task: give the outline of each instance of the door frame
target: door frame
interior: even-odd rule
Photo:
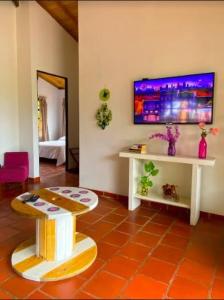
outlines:
[[[65,170],[68,171],[68,157],[69,153],[68,149],[68,78],[60,75],[58,75],[44,71],[40,70],[38,70],[36,71],[37,77],[37,85],[38,83],[38,72],[49,75],[57,77],[62,78],[65,80],[65,108],[66,128],[65,133],[66,131],[66,149],[65,153],[66,155]],[[37,101],[38,99],[38,84],[37,86]]]

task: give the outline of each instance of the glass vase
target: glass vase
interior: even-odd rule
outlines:
[[[143,196],[147,196],[149,191],[149,187],[147,187],[143,185],[140,184],[138,189],[138,193]]]
[[[200,159],[206,159],[207,153],[207,143],[205,137],[201,137],[201,139],[199,143],[198,156]]]
[[[168,155],[171,156],[175,156],[176,152],[175,143],[174,141],[169,141],[168,151]]]

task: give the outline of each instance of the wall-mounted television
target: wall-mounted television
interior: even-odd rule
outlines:
[[[168,123],[179,124],[196,124],[200,122],[204,122],[207,124],[211,124],[213,120],[214,79],[216,73],[205,73],[201,74],[195,74],[182,76],[161,78],[157,79],[144,79],[134,82],[134,124],[164,124]]]

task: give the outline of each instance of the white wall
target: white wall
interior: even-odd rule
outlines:
[[[0,54],[0,64],[1,68],[0,77],[0,142],[0,163],[2,163],[3,153],[7,151],[17,151],[19,147],[18,126],[19,128],[18,119],[18,109],[17,86],[17,76],[16,33],[15,7],[12,2],[10,6],[6,1],[0,1],[0,35],[1,39]]]
[[[20,2],[20,6],[16,8],[14,7],[16,14],[17,43],[17,56],[18,68],[17,72],[18,88],[19,117],[19,133],[20,151],[29,151],[29,163],[30,169],[29,176],[33,178],[34,170],[38,168],[38,162],[35,161],[34,148],[34,143],[33,130],[35,130],[35,125],[33,121],[33,104],[31,78],[31,51],[30,28],[30,24],[29,1],[25,2]],[[9,1],[6,2],[10,5]]]
[[[44,96],[46,97],[47,105],[47,110],[48,114],[47,116],[49,136],[49,140],[56,140],[61,136],[62,120],[63,103],[63,99],[65,96],[65,90],[61,90],[39,77],[38,80],[38,96]]]
[[[212,71],[216,72],[214,123],[222,130],[219,137],[208,137],[208,154],[217,158],[216,167],[204,169],[202,189],[202,210],[224,215],[224,204],[223,200],[224,188],[223,182],[224,156],[223,152],[224,144],[224,83],[223,79],[224,69],[223,59],[224,47],[224,3],[216,1],[191,2],[161,1],[156,2],[146,1],[79,1],[79,44],[80,92],[79,96],[80,114],[80,186],[127,195],[128,183],[128,167],[126,159],[118,159],[118,152],[133,143],[140,142],[148,142],[150,151],[166,153],[167,145],[161,141],[148,141],[148,136],[155,132],[163,131],[165,126],[153,126],[133,125],[133,81],[144,77],[151,78],[208,72]],[[113,119],[111,125],[103,131],[96,126],[95,113],[100,104],[98,97],[99,90],[105,86],[111,89],[111,99],[109,103],[113,113]],[[197,150],[200,133],[198,127],[185,125],[180,127],[181,137],[177,145],[177,153],[185,155],[197,155]],[[173,180],[183,187],[190,185],[188,168],[186,177],[185,168],[174,169]]]
[[[16,9],[17,15],[17,25],[19,34],[18,41],[18,48],[21,49],[18,54],[19,68],[19,103],[21,104],[20,117],[20,139],[21,147],[29,150],[31,166],[30,171],[30,177],[39,177],[39,172],[38,138],[37,119],[37,70],[51,73],[56,75],[63,76],[68,78],[68,102],[69,110],[68,114],[69,130],[69,147],[78,146],[78,46],[76,41],[42,8],[38,4],[36,1],[21,1],[20,6]],[[27,116],[24,121],[23,109]]]

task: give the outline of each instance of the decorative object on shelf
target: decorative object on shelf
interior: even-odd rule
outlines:
[[[217,128],[212,128],[206,129],[206,127],[205,123],[201,122],[200,121],[199,125],[198,125],[201,130],[201,140],[199,142],[198,154],[198,158],[202,159],[206,159],[207,155],[207,144],[206,137],[208,134],[217,135],[219,133],[219,129]]]
[[[176,152],[176,147],[175,147],[177,139],[179,138],[180,134],[179,129],[177,125],[173,126],[175,127],[173,128],[172,124],[167,124],[166,126],[166,130],[167,130],[166,134],[161,133],[157,133],[150,136],[149,139],[158,138],[162,140],[164,140],[168,142],[169,143],[168,148],[168,155],[171,156],[175,156]]]
[[[102,103],[100,107],[97,111],[96,116],[97,124],[101,129],[105,129],[109,124],[112,119],[112,112],[108,107],[107,103]],[[109,89],[104,88],[99,92],[99,96],[100,100],[104,101],[104,102],[108,101],[110,97],[110,93]]]
[[[147,153],[147,145],[145,144],[133,144],[129,149],[130,152],[145,154]]]
[[[150,161],[144,164],[144,169],[146,173],[146,175],[141,176],[140,179],[138,187],[138,190],[139,194],[144,195],[142,196],[147,196],[149,191],[149,188],[153,186],[153,183],[151,179],[149,178],[152,176],[156,176],[159,172],[159,170],[157,169],[152,161]]]
[[[179,197],[176,191],[176,186],[174,185],[166,184],[162,186],[163,191],[163,195],[165,199],[172,199],[176,201],[178,201]]]
[[[137,155],[128,151],[118,153],[120,158],[127,158],[129,163],[129,178],[128,201],[128,207],[129,211],[134,211],[138,207],[140,207],[142,200],[170,205],[177,207],[188,208],[190,211],[190,216],[189,220],[191,225],[196,225],[198,221],[200,214],[201,188],[200,190],[202,175],[203,177],[203,171],[205,167],[215,167],[216,159],[211,157],[205,160],[200,159],[190,156],[179,156],[176,160],[174,157],[158,154],[152,154],[148,153],[144,155]],[[157,193],[156,189],[151,191],[148,196],[144,196],[140,195],[138,189],[136,192],[136,177],[138,180],[138,188],[139,186],[139,177],[143,175],[140,166],[146,162],[151,160],[156,163],[156,162],[161,163],[169,163],[171,167],[172,165],[176,168],[177,164],[181,164],[186,167],[190,165],[192,170],[190,179],[191,183],[189,187],[190,189],[187,193],[190,197],[182,197],[181,195],[179,201],[172,201],[164,199],[162,193]],[[168,182],[172,182],[172,172],[169,172],[169,174],[165,174],[171,179],[167,179]],[[184,171],[182,175],[186,177]]]

